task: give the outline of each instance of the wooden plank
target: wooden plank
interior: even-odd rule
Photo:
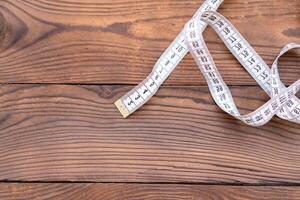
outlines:
[[[0,5],[0,11],[3,15],[6,22],[0,19],[0,24],[5,24],[4,39],[0,40],[0,83],[77,83],[118,84],[135,84],[143,80],[152,69],[154,63],[163,51],[167,47],[194,12],[203,1],[197,0],[192,0],[188,3],[184,0],[143,0],[139,1],[133,0],[70,0],[66,1],[52,0],[1,0]],[[244,0],[226,0],[219,11],[230,19],[269,65],[273,62],[279,51],[286,43],[293,42],[300,43],[300,13],[299,0],[271,0]],[[240,66],[214,32],[210,29],[205,31],[205,37],[223,77],[231,85],[251,85],[256,84]],[[187,56],[167,82],[170,85],[204,85],[204,80],[191,57]],[[298,79],[300,74],[298,64],[300,59],[289,54],[283,61],[281,75],[285,83],[289,84]]]
[[[7,200],[36,199],[49,199],[66,200],[70,199],[75,200],[89,199],[98,200],[138,200],[143,199],[148,200],[153,199],[170,200],[174,199],[189,200],[191,199],[196,200],[229,200],[237,200],[241,199],[246,200],[298,200],[300,197],[300,187],[247,187],[219,186],[186,185],[168,184],[105,184],[75,183],[40,184],[30,183],[20,183],[14,184],[2,183],[0,186],[0,198]]]
[[[146,106],[126,120],[122,118],[112,103],[130,88],[122,86],[30,85],[4,85],[0,87],[0,180],[20,181],[82,181],[113,182],[177,182],[200,183],[251,183],[256,184],[277,183],[300,183],[300,125],[293,124],[276,118],[267,125],[260,128],[249,127],[234,119],[220,110],[214,103],[206,87],[164,87]],[[256,87],[232,87],[233,94],[238,105],[244,113],[254,109],[265,102],[267,98],[261,90]]]

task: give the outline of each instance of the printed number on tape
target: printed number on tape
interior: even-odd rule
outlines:
[[[280,51],[271,68],[269,67],[237,30],[226,18],[216,11],[223,1],[221,0],[206,0],[172,43],[161,56],[156,63],[152,71],[145,80],[125,95],[115,102],[115,104],[125,119],[144,104],[156,93],[158,89],[188,52],[191,53],[199,68],[206,80],[213,98],[215,102],[222,110],[245,123],[251,126],[260,126],[266,124],[275,115],[283,119],[300,124],[300,100],[295,96],[300,88],[300,79],[288,87],[283,84],[280,79],[278,69],[278,60],[283,54],[292,49],[296,48],[300,48],[300,44],[289,43]],[[241,115],[238,110],[232,97],[230,90],[222,78],[207,47],[203,38],[202,33],[207,25],[211,26],[216,32],[230,51],[240,63],[266,93],[270,96],[270,100],[254,111],[246,115]]]

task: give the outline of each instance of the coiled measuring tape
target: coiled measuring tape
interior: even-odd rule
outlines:
[[[152,71],[145,80],[114,103],[125,119],[144,104],[156,93],[158,89],[187,53],[190,52],[192,55],[205,78],[212,96],[217,105],[225,112],[251,126],[260,126],[266,124],[275,115],[283,119],[300,124],[300,100],[295,96],[300,88],[300,79],[286,88],[280,79],[278,69],[278,59],[286,52],[295,48],[300,48],[300,45],[292,43],[288,44],[282,49],[272,65],[271,70],[268,66],[236,29],[225,17],[215,11],[221,4],[223,0],[206,0],[193,17],[185,26],[181,32],[157,61]],[[246,115],[241,115],[238,110],[233,100],[230,90],[222,78],[217,69],[209,51],[204,41],[202,34],[207,25],[211,26],[217,33],[230,51],[247,71],[270,97],[270,100],[253,112]]]

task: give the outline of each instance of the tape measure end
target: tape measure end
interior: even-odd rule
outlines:
[[[128,110],[127,109],[124,104],[123,104],[121,99],[118,100],[114,103],[117,108],[124,118],[127,118],[130,114]]]

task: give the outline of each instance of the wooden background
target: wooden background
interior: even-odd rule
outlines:
[[[300,126],[275,118],[268,124],[260,128],[248,127],[221,111],[214,103],[203,78],[190,55],[186,56],[155,97],[150,102],[125,121],[112,103],[145,78],[157,59],[201,4],[201,0],[0,0],[0,195],[0,199],[159,199],[282,199],[293,200],[300,199]],[[219,11],[234,24],[268,64],[272,63],[279,51],[288,42],[300,42],[300,0],[225,0]],[[268,100],[267,96],[240,66],[210,27],[204,32],[205,38],[223,78],[227,82],[242,113],[250,112]],[[300,78],[299,51],[294,51],[285,55],[280,62],[280,74],[285,84],[289,85]]]

